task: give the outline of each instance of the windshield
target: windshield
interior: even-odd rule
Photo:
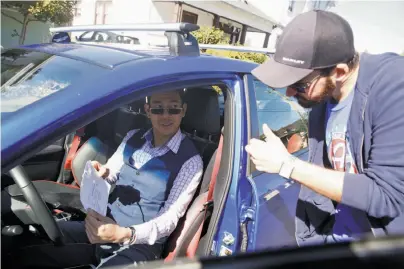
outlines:
[[[94,65],[71,59],[49,54],[21,49],[12,49],[1,53],[1,112],[12,112],[28,105],[67,87],[77,80],[91,73],[101,70],[102,68]]]

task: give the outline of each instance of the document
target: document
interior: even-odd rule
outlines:
[[[80,193],[80,199],[83,206],[85,210],[92,209],[105,217],[107,210],[108,198],[111,186],[107,181],[97,175],[97,171],[95,169],[91,164],[91,161],[87,161],[84,172],[82,178]]]

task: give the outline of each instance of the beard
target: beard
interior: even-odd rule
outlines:
[[[318,97],[316,97],[316,100],[313,100],[309,99],[302,95],[298,94],[294,96],[297,100],[298,104],[304,108],[311,108],[323,102],[333,94],[331,93],[335,90],[336,86],[333,82],[330,77],[327,77],[326,80],[324,87],[321,90]]]

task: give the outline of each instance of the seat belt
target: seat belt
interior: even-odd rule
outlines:
[[[81,137],[85,136],[84,135],[84,127],[81,128],[76,131],[76,132],[72,142],[64,165],[64,169],[67,170],[72,170],[72,162],[76,154],[79,147],[81,141]]]
[[[186,256],[191,258],[195,256],[196,252],[198,246],[202,231],[207,215],[209,207],[213,204],[213,195],[217,177],[220,167],[220,163],[222,154],[223,144],[223,135],[222,133],[219,143],[215,158],[214,165],[212,171],[211,178],[208,190],[208,194],[205,201],[203,209],[201,211],[201,215],[204,210],[204,216],[195,235],[191,241],[188,247],[186,252]]]
[[[207,202],[204,204],[209,203],[213,203],[213,194],[216,182],[217,177],[220,167],[220,163],[222,154],[223,142],[223,135],[221,135],[219,143],[217,152],[215,158],[214,166],[212,172],[211,179],[208,190]]]

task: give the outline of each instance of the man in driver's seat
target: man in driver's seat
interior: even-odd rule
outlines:
[[[145,105],[145,110],[152,124],[152,130],[133,130],[128,133],[116,151],[104,166],[94,160],[92,163],[99,175],[111,183],[116,183],[109,197],[107,217],[102,216],[90,209],[84,222],[61,222],[60,226],[68,244],[62,247],[44,246],[29,247],[27,252],[31,259],[24,258],[36,263],[43,268],[50,265],[61,266],[76,266],[80,264],[96,264],[100,267],[118,265],[130,265],[160,258],[165,240],[174,230],[180,217],[184,215],[200,181],[203,170],[202,160],[191,140],[180,131],[180,123],[186,112],[187,106],[182,99],[183,90],[153,94]]]

